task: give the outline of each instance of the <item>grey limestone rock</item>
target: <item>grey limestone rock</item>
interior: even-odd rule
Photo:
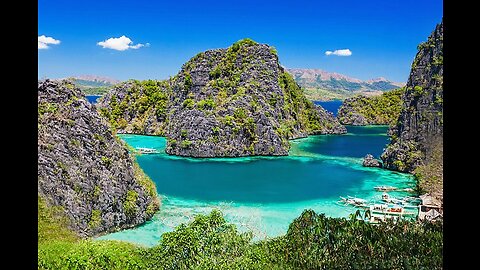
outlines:
[[[93,106],[87,101],[79,89],[74,86],[70,81],[56,81],[47,80],[38,82],[38,194],[46,199],[47,203],[52,206],[61,206],[70,221],[73,230],[83,237],[131,227],[142,223],[151,218],[159,206],[159,200],[154,185],[135,164],[126,147],[119,139],[114,136],[108,125]]]

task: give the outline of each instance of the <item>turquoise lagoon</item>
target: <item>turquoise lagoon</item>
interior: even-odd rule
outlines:
[[[339,197],[350,195],[373,201],[380,199],[381,193],[374,190],[375,185],[391,185],[401,188],[414,187],[414,179],[409,175],[376,168],[366,168],[362,166],[362,159],[368,152],[378,158],[388,142],[387,126],[373,126],[361,127],[347,126],[348,133],[344,135],[320,135],[291,141],[290,155],[285,157],[204,158],[200,159],[171,156],[164,153],[166,142],[165,138],[152,136],[130,135],[118,135],[131,147],[144,147],[157,149],[159,154],[138,155],[137,160],[142,168],[155,182],[162,201],[161,209],[151,220],[136,228],[105,235],[96,239],[111,239],[128,241],[147,246],[156,245],[164,232],[172,231],[179,224],[191,221],[196,214],[207,214],[214,209],[221,210],[229,222],[236,224],[240,231],[252,231],[256,240],[285,234],[290,223],[305,209],[311,209],[332,217],[346,217],[355,212],[355,208],[338,204]],[[409,195],[404,192],[393,192],[392,195]]]

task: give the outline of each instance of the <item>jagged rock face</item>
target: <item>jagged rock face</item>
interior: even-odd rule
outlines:
[[[402,102],[401,97],[405,89],[401,88],[386,92],[379,96],[375,96],[369,97],[361,95],[346,99],[339,108],[337,116],[341,124],[361,126],[366,125],[389,125],[397,121],[402,107]]]
[[[368,154],[364,157],[362,165],[365,167],[382,167],[382,163],[375,159],[372,154]]]
[[[247,43],[240,43],[237,47],[233,46],[227,49],[214,50],[199,54],[184,65],[177,78],[180,83],[174,85],[173,92],[172,115],[170,119],[167,136],[169,140],[166,150],[169,154],[204,157],[221,156],[273,155],[287,155],[289,147],[288,139],[305,137],[309,134],[340,133],[341,126],[328,116],[324,110],[318,109],[302,95],[301,90],[290,75],[279,65],[277,56],[272,47],[263,44]],[[213,105],[208,107],[200,104],[206,103]]]
[[[154,183],[144,175],[138,166],[132,160],[125,145],[113,135],[111,130],[92,105],[85,98],[79,89],[75,87],[70,81],[54,81],[46,80],[38,83],[38,192],[50,205],[62,207],[71,224],[73,230],[83,237],[130,227],[140,224],[151,218],[160,206]]]
[[[431,146],[431,141],[435,141],[439,138],[443,139],[443,20],[435,29],[429,37],[427,42],[423,43],[418,46],[418,52],[414,60],[405,92],[402,97],[403,104],[402,109],[396,125],[393,126],[389,132],[392,140],[382,155],[382,159],[386,168],[406,172],[412,172],[427,159]]]
[[[258,155],[287,155],[290,146],[288,139],[304,137],[310,134],[337,134],[346,133],[346,129],[330,114],[306,99],[302,91],[290,75],[279,65],[277,55],[273,47],[248,40],[241,40],[227,49],[211,50],[198,54],[182,66],[181,71],[172,79],[162,82],[161,90],[167,97],[165,117],[161,119],[156,116],[151,118],[150,125],[142,124],[139,133],[151,134],[152,130],[167,137],[168,141],[165,152],[173,155],[199,157],[228,157]],[[111,105],[113,95],[116,103],[123,102],[123,98],[114,90],[98,104],[104,115],[110,118],[116,107]],[[139,118],[140,113],[129,113],[133,110],[121,110],[128,123],[128,117]],[[144,109],[151,115],[159,107],[150,101],[150,107]],[[126,124],[121,131],[131,132],[130,124]],[[138,98],[133,98],[134,102],[138,102]],[[149,128],[156,124],[156,128]]]

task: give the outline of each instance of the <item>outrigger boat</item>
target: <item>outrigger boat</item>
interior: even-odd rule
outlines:
[[[390,191],[397,190],[397,188],[396,187],[388,186],[377,186],[373,188],[378,191]]]
[[[385,191],[382,195],[382,201],[389,203],[400,204],[404,203],[403,202],[403,201],[389,196]]]
[[[364,199],[348,196],[346,197],[348,198],[342,197],[340,197],[342,202],[348,205],[351,205],[359,207],[366,207],[367,205],[367,201]]]
[[[136,150],[142,154],[149,154],[158,153],[158,151],[157,150],[153,148],[149,148],[137,147]]]

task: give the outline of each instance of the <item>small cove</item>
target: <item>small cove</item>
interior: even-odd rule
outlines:
[[[402,188],[415,186],[413,179],[410,175],[374,168],[366,168],[361,165],[363,155],[370,153],[378,158],[388,141],[387,126],[377,126],[357,127],[349,126],[347,135],[320,135],[291,141],[292,146],[289,157],[256,157],[199,159],[170,156],[164,153],[166,139],[161,137],[134,135],[118,135],[132,147],[145,147],[158,149],[159,154],[139,155],[137,159],[141,167],[153,180],[162,199],[161,209],[152,220],[136,228],[105,235],[96,239],[112,239],[128,241],[151,247],[159,242],[162,233],[172,231],[175,226],[193,219],[196,214],[207,214],[213,209],[220,209],[228,221],[236,224],[240,231],[253,231],[256,240],[285,234],[290,223],[305,209],[312,209],[332,217],[346,217],[356,209],[338,204],[339,196],[355,196],[370,200],[377,200],[382,193],[374,191],[373,187],[379,185],[390,185]],[[392,192],[394,196],[407,194],[403,192]]]

